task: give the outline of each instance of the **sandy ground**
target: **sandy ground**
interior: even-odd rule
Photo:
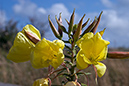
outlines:
[[[4,83],[0,83],[0,86],[19,86],[21,85],[16,85]]]

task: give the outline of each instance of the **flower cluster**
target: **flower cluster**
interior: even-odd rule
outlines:
[[[23,29],[23,30],[18,33],[14,41],[14,43],[10,50],[8,55],[7,58],[15,62],[21,62],[30,61],[33,67],[36,68],[41,68],[48,67],[49,70],[46,78],[38,79],[34,82],[33,86],[50,86],[51,84],[50,76],[56,72],[60,72],[53,79],[61,75],[66,77],[67,81],[65,81],[65,86],[81,86],[81,84],[77,81],[80,74],[84,74],[87,78],[87,74],[81,70],[88,68],[91,64],[94,68],[96,73],[100,78],[104,75],[106,70],[106,66],[102,63],[99,61],[105,60],[107,56],[108,48],[107,46],[111,43],[110,42],[103,39],[102,36],[105,30],[95,33],[96,30],[100,21],[101,16],[102,12],[97,19],[96,17],[93,22],[83,31],[84,27],[88,24],[89,19],[83,24],[82,25],[84,16],[85,18],[85,13],[84,15],[81,19],[78,24],[74,24],[74,18],[75,10],[74,10],[71,16],[70,21],[66,20],[68,24],[68,30],[64,27],[62,23],[61,14],[58,20],[56,16],[56,20],[58,25],[58,32],[57,30],[53,24],[50,19],[50,15],[48,18],[50,26],[56,38],[59,38],[56,40],[52,41],[46,40],[44,37],[41,41],[41,36],[39,31],[32,25],[26,25]],[[68,40],[63,40],[63,33],[67,34],[68,36]],[[62,67],[64,68],[59,68],[60,65],[64,66]],[[64,51],[68,51],[66,53],[62,52]],[[70,44],[71,46],[68,45]],[[65,47],[66,49],[63,48]]]
[[[48,67],[50,65],[54,67],[56,69],[64,60],[63,50],[64,46],[64,42],[60,40],[55,40],[52,42],[48,40],[47,41],[44,37],[41,41],[41,37],[39,32],[34,26],[30,25],[26,25],[21,32],[18,33],[14,41],[14,45],[11,48],[7,57],[9,59],[15,62],[24,62],[30,60],[33,67],[36,68],[41,68]]]

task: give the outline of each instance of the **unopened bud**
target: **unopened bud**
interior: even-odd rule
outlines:
[[[79,23],[76,31],[74,35],[73,35],[75,43],[79,38],[82,30],[82,25],[83,19],[85,16],[85,14],[84,14]]]
[[[30,42],[33,42],[35,44],[39,42],[41,40],[36,37],[36,36],[29,32],[25,30],[24,30],[26,37],[32,41]]]
[[[61,39],[61,37],[59,33],[53,24],[50,19],[50,16],[48,16],[49,23],[52,30],[56,38],[57,37],[59,39]]]
[[[67,84],[63,86],[82,86],[78,83],[73,81],[70,81],[66,83]]]
[[[33,86],[48,86],[48,79],[46,78],[42,78],[40,79],[36,79],[38,80],[34,81]]]
[[[61,37],[62,37],[63,33],[59,25],[58,26],[58,31]],[[61,12],[58,20],[61,24],[62,24]]]
[[[113,52],[108,52],[108,53],[107,57],[113,59],[125,59],[129,58],[129,52],[125,52],[117,51],[111,51]]]

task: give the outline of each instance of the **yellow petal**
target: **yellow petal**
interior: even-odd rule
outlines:
[[[102,37],[98,31],[94,36],[93,39],[94,42],[93,51],[92,51],[94,55],[95,56],[99,55],[105,47],[107,47],[108,44],[110,44],[110,42],[102,39]]]
[[[105,74],[106,70],[106,67],[103,63],[97,62],[98,63],[94,66],[96,67],[98,76],[101,77]]]
[[[94,35],[92,32],[88,32],[90,33],[86,33],[83,37],[79,39],[76,43],[80,48],[81,46],[81,44],[84,40],[92,38]]]
[[[94,47],[94,42],[92,38],[91,39],[87,39],[85,40],[81,43],[81,47],[80,47],[87,57],[90,58],[90,56],[93,52],[93,47],[94,49],[93,45]]]
[[[31,48],[35,46],[22,32],[19,32],[16,37],[14,41],[14,43],[10,50],[9,51],[9,55],[8,53],[7,58],[15,62],[22,62],[30,60],[30,58]]]
[[[64,60],[63,50],[60,48],[59,47],[59,46],[55,44],[55,43],[45,39],[44,37],[42,40],[38,42],[33,50],[32,54],[30,55],[32,55],[31,62],[33,67],[35,68],[39,68],[48,67],[50,65],[54,67],[56,69],[60,64],[61,66],[61,64]]]
[[[26,25],[21,32],[18,33],[15,38],[14,43],[10,50],[9,51],[9,55],[8,53],[7,58],[15,62],[22,62],[30,60],[30,54],[33,47],[35,47],[35,44],[28,39],[25,34],[24,30],[25,30],[31,33],[36,36],[36,37],[40,39],[41,38],[40,35],[39,31],[31,25]]]
[[[109,48],[105,47],[104,48],[99,55],[99,56],[96,60],[96,61],[100,61],[105,60],[107,56],[108,49]]]
[[[88,63],[84,61],[85,56],[83,54],[82,50],[80,50],[77,55],[76,57],[76,61],[77,63],[76,64],[78,69],[84,69],[88,67]]]
[[[38,80],[34,81],[33,86],[48,86],[48,79],[44,78],[40,79],[36,79]]]
[[[39,68],[48,67],[50,65],[49,62],[48,58],[51,52],[51,48],[47,42],[45,38],[42,39],[42,40],[37,43],[31,54],[31,63],[34,68]]]
[[[56,57],[57,58],[53,58],[50,64],[55,68],[53,69],[55,69],[63,63],[64,59],[64,55],[62,49],[59,49],[59,51]]]
[[[60,47],[58,48],[64,49],[65,44],[64,43],[63,41],[59,40],[54,40],[53,43],[54,43],[58,46]]]

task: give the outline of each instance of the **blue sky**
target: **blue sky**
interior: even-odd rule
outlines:
[[[39,19],[45,21],[47,21],[47,16],[50,15],[52,20],[54,19],[55,15],[58,15],[61,11],[62,13],[63,24],[66,25],[66,24],[64,21],[65,17],[67,20],[75,7],[76,8],[75,23],[78,23],[79,19],[83,16],[84,12],[86,14],[86,18],[84,20],[85,22],[87,18],[90,18],[90,20],[93,20],[96,15],[97,17],[102,10],[103,12],[103,13],[100,24],[98,28],[98,32],[99,31],[106,27],[107,28],[103,37],[104,37],[104,39],[108,40],[111,42],[110,46],[113,47],[121,46],[128,47],[129,47],[129,26],[128,28],[129,22],[129,10],[128,12],[129,6],[129,0],[0,0],[0,25],[4,25],[5,22],[10,19],[13,19],[19,22],[19,27],[21,28],[25,26],[25,25],[29,23],[28,18],[28,17],[32,17],[39,16]],[[48,32],[47,32],[45,37],[51,40],[55,38],[49,35],[51,35],[51,31],[50,31]]]

